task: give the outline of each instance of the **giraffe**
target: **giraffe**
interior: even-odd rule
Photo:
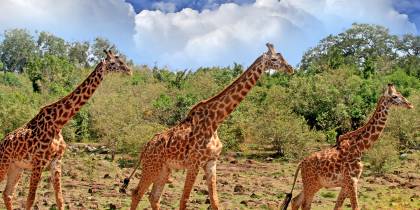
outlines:
[[[322,188],[341,187],[334,209],[336,210],[341,209],[345,199],[350,198],[352,210],[359,210],[357,194],[358,181],[361,175],[363,167],[361,162],[362,154],[370,148],[375,143],[382,133],[386,123],[388,113],[392,106],[403,107],[412,109],[413,105],[396,90],[394,84],[389,84],[377,103],[375,111],[366,124],[355,130],[341,135],[338,139],[337,146],[314,153],[306,158],[299,164],[295,174],[291,192],[287,194],[285,201],[283,202],[282,209],[286,210],[292,196],[293,189],[300,169],[303,185],[303,191],[298,195],[292,199],[292,209],[296,210],[300,207],[305,210],[310,210],[312,199],[316,192]]]
[[[66,145],[62,135],[61,131],[64,126],[80,109],[88,100],[92,95],[103,79],[106,73],[111,72],[123,72],[131,74],[131,69],[117,56],[110,51],[105,50],[106,58],[100,62],[86,80],[77,87],[73,92],[56,102],[41,108],[39,113],[31,120],[21,127],[6,135],[0,145],[0,182],[7,176],[7,183],[3,195],[3,199],[7,210],[13,210],[12,206],[15,189],[21,177],[22,172],[26,169],[31,170],[29,192],[26,204],[26,209],[30,210],[34,202],[36,194],[37,187],[40,180],[42,171],[48,163],[50,164],[52,181],[58,210],[64,210],[64,206],[61,183],[61,160],[65,151]]]
[[[289,73],[293,73],[293,69],[285,60],[281,54],[276,52],[272,44],[267,43],[268,51],[256,59],[254,63],[233,82],[218,94],[193,106],[185,118],[175,126],[164,132],[157,134],[143,147],[143,151],[140,155],[138,164],[129,177],[124,180],[124,184],[121,190],[124,193],[130,179],[139,165],[142,165],[142,174],[138,185],[132,193],[132,197],[131,210],[135,210],[142,197],[151,184],[153,184],[152,190],[149,199],[152,209],[160,209],[159,201],[163,191],[164,186],[167,181],[172,169],[186,169],[187,171],[182,197],[180,201],[180,210],[186,209],[187,201],[200,168],[204,169],[208,188],[211,206],[212,209],[219,209],[219,205],[216,187],[216,162],[221,152],[222,146],[217,133],[217,128],[244,98],[262,75],[265,70],[272,69]]]

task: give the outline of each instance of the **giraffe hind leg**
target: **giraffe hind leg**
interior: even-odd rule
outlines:
[[[26,204],[26,210],[31,210],[32,207],[35,200],[37,188],[38,188],[38,185],[41,179],[41,175],[43,167],[38,165],[41,165],[39,164],[34,164],[39,166],[35,167],[37,168],[32,169],[32,172],[30,178],[30,182],[29,191]]]
[[[335,210],[341,210],[345,200],[347,197],[346,189],[343,187],[342,187],[338,196],[336,202],[334,209]]]
[[[140,201],[145,193],[148,189],[150,185],[151,185],[153,180],[154,174],[150,173],[147,169],[145,170],[143,170],[142,173],[138,186],[133,190],[132,195],[131,207],[129,208],[132,210],[136,210],[137,207]]]
[[[169,177],[170,173],[170,169],[167,167],[163,167],[158,176],[156,180],[154,181],[151,193],[150,192],[149,200],[151,204],[152,209],[155,210],[159,210],[160,208],[160,204],[159,204],[161,196],[163,192],[164,187]]]
[[[10,164],[8,163],[0,163],[0,183],[5,179],[8,172],[8,171]],[[3,154],[0,154],[0,160],[2,159],[1,155]]]
[[[187,170],[187,175],[185,180],[183,192],[182,197],[180,201],[180,205],[179,209],[181,210],[185,210],[188,199],[192,189],[198,173],[199,172],[199,168],[197,167],[192,167]]]
[[[314,197],[316,192],[318,192],[321,187],[322,186],[315,185],[310,188],[305,190],[304,191],[304,195],[303,199],[302,208],[304,210],[310,210],[313,198]]]
[[[298,210],[302,205],[304,197],[304,195],[303,191],[300,193],[292,199],[292,203],[291,204],[292,210]]]
[[[3,199],[7,210],[12,210],[13,208],[12,206],[14,194],[17,184],[18,184],[22,174],[23,171],[24,170],[14,165],[13,165],[9,168],[7,178],[7,183],[5,189],[3,193]]]

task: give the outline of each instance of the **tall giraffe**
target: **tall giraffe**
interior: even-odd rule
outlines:
[[[219,209],[216,187],[216,162],[221,152],[222,146],[217,134],[217,128],[223,121],[245,97],[266,69],[273,69],[293,74],[293,70],[280,53],[276,53],[272,44],[267,44],[268,51],[261,56],[241,75],[236,80],[217,95],[207,100],[201,101],[191,109],[186,118],[177,125],[166,131],[155,135],[152,140],[145,145],[139,159],[139,164],[136,168],[141,164],[142,168],[142,174],[138,185],[133,192],[132,197],[131,210],[135,210],[139,202],[149,186],[153,183],[153,187],[149,199],[153,209],[160,209],[159,201],[165,184],[170,174],[172,169],[187,169],[187,174],[182,197],[180,201],[180,210],[185,209],[187,201],[200,168],[204,169],[206,177],[211,205],[212,209]],[[130,177],[124,180],[125,183],[122,189],[123,192],[127,186],[129,181],[135,170],[134,170]]]
[[[295,174],[292,190],[286,197],[282,209],[286,210],[289,203],[299,170],[301,169],[301,173],[303,185],[303,191],[292,200],[292,209],[296,210],[300,207],[305,210],[310,210],[312,199],[316,192],[322,188],[341,187],[341,190],[336,201],[335,210],[341,209],[345,199],[350,198],[352,209],[359,209],[358,204],[357,193],[358,181],[362,172],[363,166],[361,162],[362,154],[370,148],[380,136],[384,129],[389,111],[392,106],[403,107],[410,109],[414,106],[398,92],[392,84],[388,84],[388,86],[378,101],[375,111],[367,123],[354,131],[349,132],[340,136],[338,140],[338,146],[315,153],[307,157],[299,164]]]
[[[26,209],[30,210],[34,202],[38,184],[41,178],[42,169],[50,162],[52,180],[58,209],[64,210],[64,207],[61,184],[61,160],[65,151],[66,145],[62,135],[61,131],[64,126],[80,109],[90,98],[103,79],[106,73],[111,72],[123,72],[131,74],[131,70],[127,66],[119,57],[114,55],[111,51],[105,51],[107,56],[105,60],[101,61],[83,83],[78,86],[73,92],[56,102],[41,108],[40,112],[31,120],[25,125],[6,135],[4,139],[0,144],[0,182],[7,176],[7,183],[3,195],[5,205],[8,210],[13,210],[12,206],[15,188],[19,181],[22,173],[25,168],[31,170],[29,193],[26,204]]]

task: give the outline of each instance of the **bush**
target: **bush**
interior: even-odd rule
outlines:
[[[399,164],[398,139],[392,137],[386,134],[380,137],[373,145],[370,150],[366,153],[365,159],[368,164],[367,166],[370,171],[375,174],[383,174],[390,171]]]
[[[416,150],[420,149],[420,129],[419,131],[420,123],[420,113],[418,110],[420,106],[420,91],[418,90],[412,92],[411,96],[407,98],[414,106],[415,108],[411,110],[408,110],[404,108],[396,108],[391,110],[387,124],[385,129],[385,133],[395,138],[398,143],[399,150],[416,149]]]

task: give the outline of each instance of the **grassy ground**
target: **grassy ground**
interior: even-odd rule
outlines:
[[[225,155],[219,162],[217,173],[218,177],[218,189],[220,203],[223,209],[278,209],[285,192],[289,191],[293,179],[296,163],[277,161],[253,160],[243,158],[236,158]],[[107,154],[93,154],[85,152],[81,148],[78,152],[68,151],[64,160],[63,169],[63,184],[65,201],[68,209],[128,209],[130,202],[130,196],[126,194],[120,194],[118,190],[121,180],[131,172],[131,168],[122,169],[118,166],[124,161],[110,162]],[[409,155],[408,159],[403,161],[400,167],[393,172],[382,176],[367,176],[368,170],[363,173],[363,177],[360,183],[359,198],[362,209],[420,209],[420,195],[419,152]],[[185,175],[184,171],[177,171],[172,174],[171,182],[166,185],[161,201],[162,209],[176,209],[180,200]],[[47,210],[54,209],[55,201],[52,187],[49,183],[49,172],[44,172],[43,179],[38,188],[36,205],[35,209]],[[207,197],[207,189],[203,176],[203,172],[200,172],[188,204],[188,209],[207,209],[209,205]],[[324,189],[317,193],[311,209],[332,209],[340,189]],[[23,209],[27,193],[27,188],[29,184],[29,173],[25,172],[16,193],[15,208]],[[138,209],[151,209],[146,195],[142,200]],[[130,182],[129,189],[133,188],[139,183],[136,177]],[[349,201],[346,200],[344,209],[350,209]],[[299,178],[296,193],[302,188]],[[0,183],[0,189],[4,188],[5,182]],[[0,209],[4,209],[4,204],[0,201]],[[117,156],[117,160],[122,157]]]

